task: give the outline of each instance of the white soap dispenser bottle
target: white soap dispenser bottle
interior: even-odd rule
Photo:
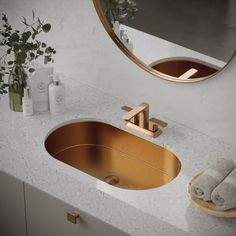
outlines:
[[[32,98],[30,92],[30,87],[28,86],[27,85],[24,89],[24,95],[22,99],[22,103],[23,113],[24,116],[29,116],[33,115],[33,103]]]
[[[120,37],[120,25],[118,21],[115,21],[113,24],[113,29],[114,33],[118,36],[116,37]]]
[[[121,31],[121,36],[120,34],[121,40],[126,47],[131,51],[129,52],[133,52],[133,44],[130,40],[128,36],[128,32],[126,28],[123,28]]]
[[[64,85],[60,82],[60,80],[57,75],[54,75],[53,81],[49,86],[49,105],[50,113],[55,115],[64,113],[65,111],[65,89]]]

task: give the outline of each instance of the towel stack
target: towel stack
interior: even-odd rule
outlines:
[[[202,174],[192,181],[190,188],[190,192],[191,196],[197,198],[202,199],[205,201],[212,201],[216,205],[219,210],[228,210],[236,207],[236,170],[234,162],[231,160],[227,160],[222,158],[218,158],[210,167],[210,168],[203,172]]]

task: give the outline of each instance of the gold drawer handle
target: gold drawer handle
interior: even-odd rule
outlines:
[[[67,212],[67,220],[72,223],[75,224],[76,224],[77,220],[79,217],[79,213],[75,212]]]

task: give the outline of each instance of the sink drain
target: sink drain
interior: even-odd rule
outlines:
[[[117,176],[113,175],[108,175],[110,176],[106,176],[104,179],[105,182],[111,185],[115,185],[119,183],[120,181],[120,180]]]

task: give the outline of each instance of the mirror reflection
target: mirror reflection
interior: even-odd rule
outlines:
[[[236,1],[224,0],[181,0],[177,1],[169,0],[99,0],[103,12],[111,28],[124,46],[131,52],[130,56],[134,55],[146,65],[149,69],[157,71],[157,76],[182,81],[189,80],[204,79],[213,75],[222,69],[229,61],[235,52],[236,32]]]

